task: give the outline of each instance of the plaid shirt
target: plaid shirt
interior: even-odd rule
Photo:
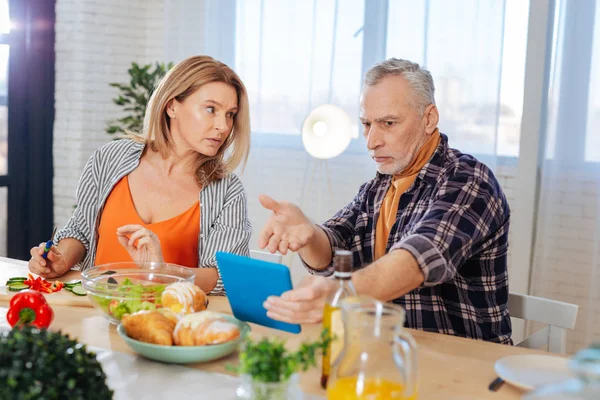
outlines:
[[[424,282],[420,287],[393,301],[406,309],[406,327],[502,343],[511,344],[511,325],[507,306],[508,298],[507,249],[510,210],[502,190],[491,170],[473,157],[448,147],[448,138],[442,134],[442,139],[430,161],[421,170],[412,186],[401,196],[396,221],[390,233],[386,253],[398,249],[407,250],[413,255],[425,277]],[[353,251],[355,268],[361,268],[373,262],[375,227],[383,199],[391,184],[392,176],[379,174],[374,179],[362,185],[355,199],[322,226],[333,248]],[[334,266],[320,271],[307,267],[310,273],[331,276]]]

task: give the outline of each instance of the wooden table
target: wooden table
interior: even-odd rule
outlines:
[[[445,335],[414,330],[409,330],[418,344],[419,358],[419,399],[519,399],[523,392],[505,383],[498,392],[492,393],[487,388],[490,382],[496,377],[494,371],[494,361],[507,355],[543,353],[536,351]],[[65,332],[86,344],[116,351],[134,354],[116,333],[115,326],[109,323],[97,309],[83,307],[53,306],[56,315],[51,328]],[[321,325],[303,325],[301,334],[295,335],[252,324],[252,336],[278,336],[286,339],[291,348],[306,339],[315,339],[320,333]],[[27,275],[26,264],[21,261],[0,258],[0,285],[10,277]],[[303,390],[309,393],[325,396],[324,392],[320,387],[320,366],[303,374],[301,382]],[[226,358],[205,364],[190,365],[190,367],[227,374],[225,365],[235,363],[238,355],[232,354]],[[231,313],[227,299],[223,297],[211,297],[209,309],[227,313]],[[67,279],[73,279],[78,274],[72,271]],[[0,301],[0,307],[8,307],[7,301]]]

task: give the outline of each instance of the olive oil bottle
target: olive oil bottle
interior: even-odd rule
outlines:
[[[356,291],[351,281],[352,271],[352,252],[343,250],[336,250],[334,256],[334,278],[339,285],[336,291],[327,300],[324,307],[323,322],[323,327],[328,329],[330,337],[335,338],[323,353],[321,385],[325,390],[330,373],[332,363],[336,360],[343,347],[344,341],[344,327],[343,327],[341,310],[339,306],[341,301],[347,297],[356,296]]]

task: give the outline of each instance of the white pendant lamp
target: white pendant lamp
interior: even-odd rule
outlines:
[[[304,121],[302,128],[302,140],[305,150],[312,156],[318,159],[329,159],[340,155],[349,145],[352,138],[352,124],[350,119],[346,112],[339,107],[329,104],[325,104],[317,107],[311,111]]]

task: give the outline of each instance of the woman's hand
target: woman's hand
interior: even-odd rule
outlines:
[[[56,246],[52,246],[45,260],[42,256],[46,243],[45,241],[36,247],[33,247],[30,251],[31,257],[28,263],[29,271],[44,278],[56,278],[61,276],[68,272],[70,268],[67,264],[62,253]]]
[[[150,230],[140,225],[125,225],[117,229],[117,234],[120,244],[128,251],[134,262],[164,262],[159,238]]]

